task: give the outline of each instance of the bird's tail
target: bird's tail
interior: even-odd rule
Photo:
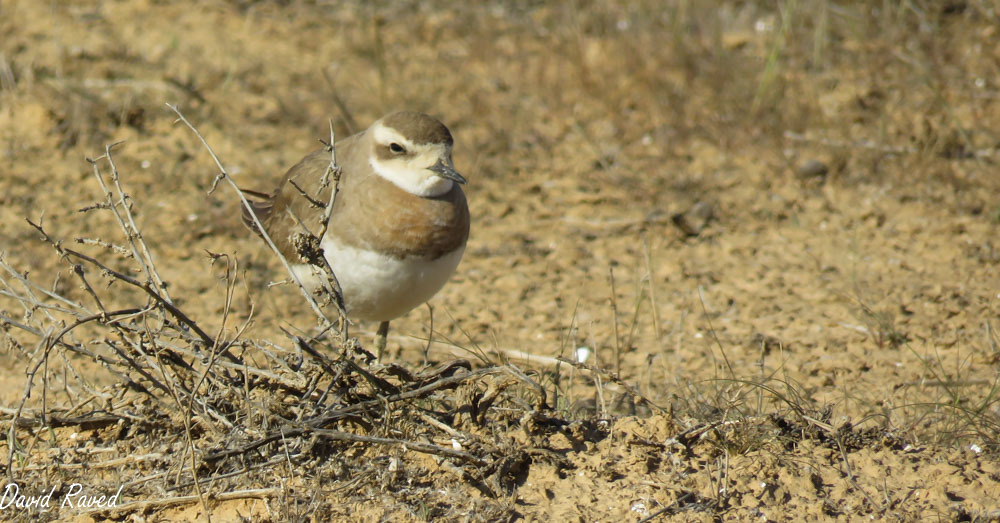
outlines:
[[[260,200],[252,200],[248,198],[249,210],[245,205],[241,206],[241,217],[243,224],[256,233],[261,234],[254,220],[254,215],[262,224],[270,214],[273,206],[273,195],[256,191],[242,189],[244,195],[251,196]]]

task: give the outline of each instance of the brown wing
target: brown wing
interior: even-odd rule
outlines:
[[[324,147],[309,154],[288,170],[272,194],[251,193],[256,196],[264,196],[260,201],[251,201],[250,209],[242,208],[242,220],[246,225],[259,234],[250,213],[256,216],[281,253],[290,260],[297,260],[291,238],[294,233],[301,232],[303,226],[315,233],[319,232],[324,212],[322,204],[329,201],[330,191],[335,183],[331,176],[326,176],[328,183],[324,186],[324,177],[330,165],[331,157],[329,149]],[[337,160],[342,166],[354,156],[352,150],[358,134],[337,142]],[[346,167],[341,179],[342,183],[346,177]]]

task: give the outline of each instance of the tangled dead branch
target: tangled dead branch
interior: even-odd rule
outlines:
[[[418,374],[396,364],[381,365],[355,340],[329,339],[327,327],[311,338],[290,334],[285,342],[246,338],[252,315],[236,326],[230,312],[237,286],[238,260],[228,255],[212,254],[210,264],[225,264],[224,310],[218,318],[193,318],[167,292],[151,253],[131,214],[136,204],[124,190],[109,146],[102,157],[90,162],[106,199],[86,208],[84,212],[112,212],[124,238],[120,245],[108,238],[78,239],[91,253],[70,248],[39,221],[27,221],[77,280],[81,294],[49,288],[9,264],[0,252],[0,334],[25,357],[27,381],[19,407],[0,411],[7,428],[8,453],[4,471],[9,481],[47,482],[46,472],[57,469],[76,480],[87,470],[89,484],[114,492],[124,484],[126,504],[101,510],[122,510],[151,504],[201,503],[249,492],[259,497],[291,497],[303,503],[314,498],[319,476],[362,493],[365,486],[391,490],[403,480],[399,465],[406,456],[426,455],[498,503],[521,482],[532,459],[558,460],[552,452],[515,443],[502,428],[521,427],[526,431],[558,431],[568,423],[551,413],[543,387],[512,364],[476,368],[467,360],[448,361]],[[68,450],[66,435],[50,432],[59,427],[89,432],[109,449],[109,460]],[[97,364],[116,382],[106,386],[92,384],[77,367]],[[49,462],[52,452],[73,455],[57,464]],[[112,183],[106,185],[101,163],[110,165]],[[287,486],[273,489],[276,476]]]

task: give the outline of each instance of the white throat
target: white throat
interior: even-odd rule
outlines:
[[[370,157],[369,164],[375,173],[403,190],[420,197],[435,197],[446,193],[454,186],[454,181],[431,174],[424,168],[415,169],[407,168],[399,169],[383,165],[376,157]]]

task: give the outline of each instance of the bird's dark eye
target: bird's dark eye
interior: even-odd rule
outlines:
[[[406,152],[404,148],[405,147],[403,147],[397,143],[391,143],[389,146],[390,151],[395,154],[402,154]]]

